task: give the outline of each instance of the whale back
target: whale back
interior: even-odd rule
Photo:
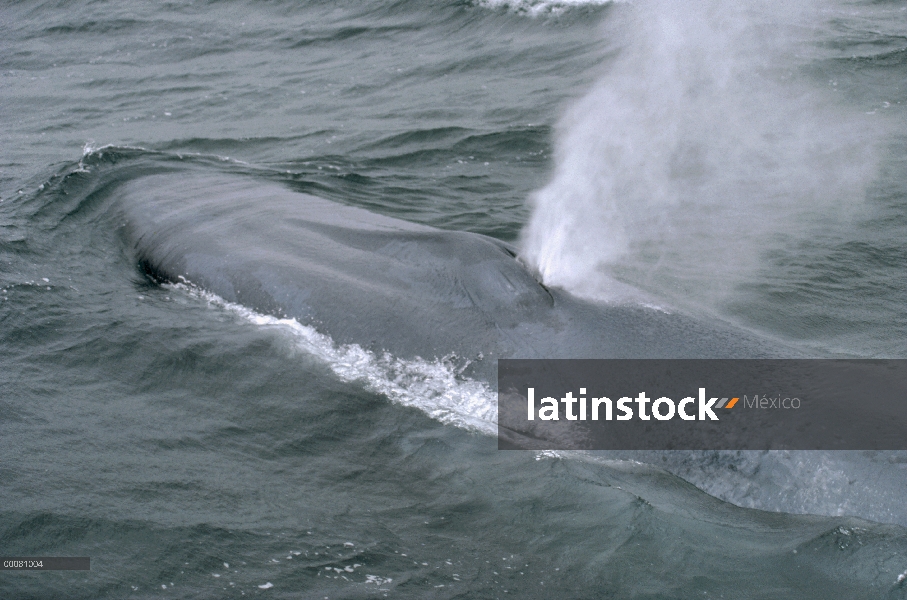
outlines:
[[[296,319],[331,336],[338,343],[352,343],[404,357],[435,358],[453,354],[467,359],[512,357],[581,358],[638,357],[758,357],[778,354],[767,342],[733,328],[639,306],[597,305],[577,299],[563,291],[544,287],[516,257],[515,249],[496,239],[469,232],[447,231],[391,218],[249,178],[184,174],[159,174],[138,178],[123,185],[115,196],[126,241],[143,271],[157,281],[190,283],[259,312]]]

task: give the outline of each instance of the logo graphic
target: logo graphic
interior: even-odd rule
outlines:
[[[616,420],[625,421],[634,418],[634,413],[640,420],[647,421],[653,418],[662,421],[672,420],[675,416],[687,421],[700,420],[720,420],[712,409],[732,409],[738,401],[740,397],[722,398],[712,397],[707,401],[705,388],[699,387],[698,400],[690,396],[683,398],[677,405],[670,397],[662,396],[653,401],[643,392],[634,398],[623,396],[616,401]],[[574,397],[572,392],[568,392],[559,401],[550,396],[541,399],[536,411],[535,388],[529,387],[527,391],[527,420],[534,421],[537,413],[540,420],[549,421],[560,420],[559,402],[564,405],[565,419],[571,421],[597,421],[601,419],[608,421],[615,420],[615,403],[608,397],[586,399],[587,387],[579,388],[580,397]],[[689,405],[697,405],[698,413],[688,413]],[[635,401],[637,406],[635,414],[632,405]],[[578,403],[579,413],[574,412]],[[647,410],[651,401],[651,413]],[[588,416],[591,408],[591,420]]]

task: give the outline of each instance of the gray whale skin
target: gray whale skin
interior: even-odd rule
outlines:
[[[779,355],[776,345],[730,326],[638,306],[594,304],[541,284],[516,257],[515,249],[499,240],[473,233],[441,230],[375,214],[250,178],[183,174],[161,174],[141,177],[124,184],[115,196],[125,238],[142,270],[158,282],[188,282],[261,313],[294,318],[331,336],[337,344],[355,343],[377,352],[387,351],[403,359],[418,356],[428,359],[453,355],[472,363],[471,372],[489,379],[494,377],[496,358],[755,358]]]

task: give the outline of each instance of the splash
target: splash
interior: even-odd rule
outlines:
[[[521,14],[535,16],[552,14],[557,15],[569,9],[592,6],[593,7],[606,5],[622,0],[478,0],[477,5],[492,9],[503,8]]]
[[[436,360],[415,359],[403,360],[388,353],[378,354],[367,350],[356,344],[338,345],[328,336],[291,318],[280,318],[259,313],[239,304],[229,302],[216,295],[186,283],[167,285],[204,301],[211,306],[231,313],[242,320],[263,328],[272,329],[290,337],[296,348],[323,361],[341,381],[364,383],[366,389],[384,395],[393,402],[418,409],[440,422],[489,435],[495,435],[497,431],[497,406],[495,394],[486,384],[461,376],[460,372],[468,365],[458,365],[455,357]]]
[[[562,287],[582,296],[611,300],[617,279],[674,301],[682,298],[698,304],[715,304],[752,277],[771,248],[816,236],[858,213],[876,169],[874,146],[880,129],[863,111],[846,107],[830,87],[803,74],[817,11],[806,2],[794,7],[772,3],[673,2],[654,0],[618,8],[607,32],[620,49],[592,89],[562,116],[555,142],[555,169],[551,181],[532,196],[533,214],[523,234],[523,259],[537,269],[546,284]]]

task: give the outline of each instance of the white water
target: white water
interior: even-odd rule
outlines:
[[[239,304],[229,302],[216,295],[187,284],[173,284],[172,287],[183,291],[258,327],[275,330],[288,337],[295,348],[319,359],[342,381],[362,383],[366,389],[384,395],[393,402],[418,409],[440,422],[491,435],[497,435],[497,405],[494,393],[486,383],[472,380],[458,375],[467,365],[461,364],[452,356],[441,360],[401,359],[386,353],[379,355],[354,344],[338,345],[328,336],[291,318],[279,318],[259,313]]]
[[[615,0],[479,0],[477,4],[491,9],[504,8],[517,12],[534,16],[552,14],[556,15],[571,8],[587,6],[597,6],[611,4]]]

